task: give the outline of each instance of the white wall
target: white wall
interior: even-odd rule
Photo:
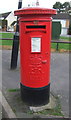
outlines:
[[[67,35],[68,31],[68,28],[62,28],[61,35]]]
[[[16,21],[16,16],[13,16],[15,15],[11,12],[6,19],[7,21],[8,19],[8,27],[11,27],[9,26],[13,23],[12,22]]]

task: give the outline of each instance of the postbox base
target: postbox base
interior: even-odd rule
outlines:
[[[21,87],[21,96],[23,101],[27,104],[31,106],[39,106],[44,105],[49,103],[50,89],[50,84],[44,87],[40,88],[30,88],[25,86],[21,84],[20,83]]]

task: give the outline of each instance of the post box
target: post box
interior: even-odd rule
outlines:
[[[32,106],[32,105],[37,106],[47,104],[49,102],[50,90],[50,51],[51,35],[52,17],[50,17],[54,14],[56,14],[56,10],[52,9],[40,8],[23,8],[25,9],[16,10],[14,13],[15,15],[19,17],[19,21],[20,37],[20,58],[21,76],[21,83],[20,81],[21,87],[21,94],[23,101]]]

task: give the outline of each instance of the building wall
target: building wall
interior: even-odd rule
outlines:
[[[7,31],[7,20],[0,20],[0,31]]]
[[[69,20],[66,20],[66,27],[70,28],[69,27]]]
[[[68,29],[66,28],[62,28],[61,35],[67,35],[68,33]]]

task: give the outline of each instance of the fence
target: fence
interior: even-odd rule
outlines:
[[[71,41],[68,41],[64,40],[66,41],[62,40],[51,40],[51,43],[57,43],[56,49],[58,52],[59,47],[59,43],[70,44],[71,44]],[[0,40],[13,40],[13,38],[0,38]]]

